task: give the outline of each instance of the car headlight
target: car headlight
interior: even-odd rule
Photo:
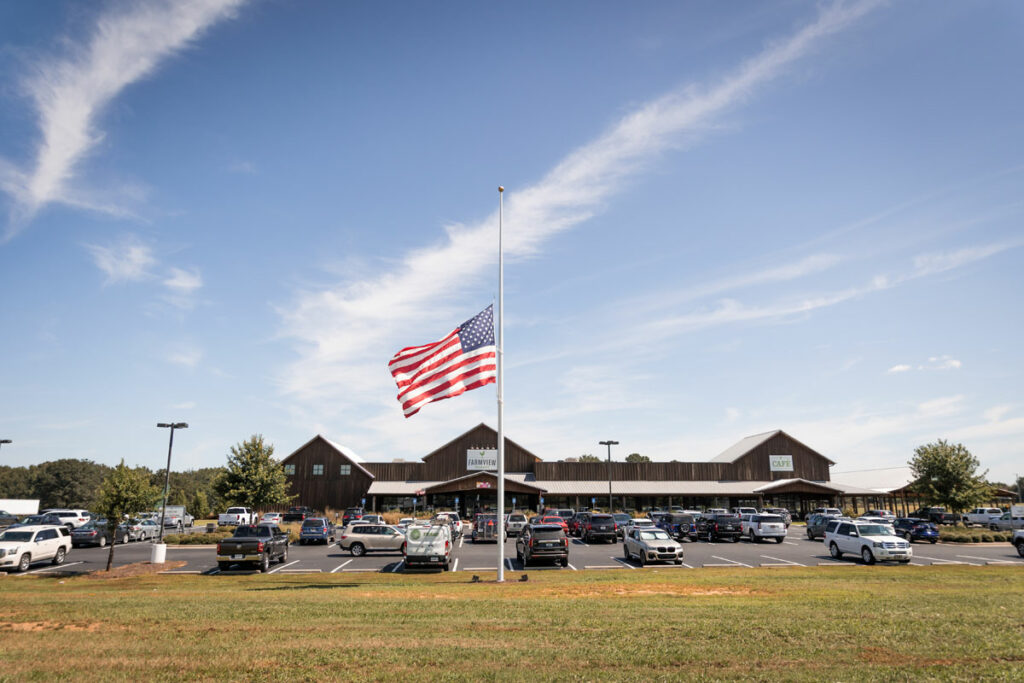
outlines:
[[[872,542],[873,547],[877,548],[881,548],[883,547],[883,543],[878,541],[873,541],[875,542]]]

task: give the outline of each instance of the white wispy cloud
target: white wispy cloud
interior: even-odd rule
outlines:
[[[112,9],[98,17],[87,40],[82,44],[68,43],[67,54],[34,64],[24,85],[37,113],[40,137],[33,160],[23,168],[9,162],[3,164],[0,185],[14,200],[14,207],[4,238],[9,240],[45,205],[56,202],[118,214],[124,212],[119,206],[95,198],[74,183],[79,164],[104,137],[97,127],[97,118],[104,108],[128,86],[152,74],[161,63],[187,46],[213,24],[231,16],[243,0],[158,0],[149,2],[111,5]]]
[[[422,343],[449,331],[439,321],[457,322],[475,312],[465,299],[468,288],[492,268],[496,259],[497,215],[493,214],[473,225],[447,225],[442,243],[408,252],[397,265],[380,275],[298,295],[294,304],[280,309],[284,334],[298,341],[299,359],[282,374],[283,389],[303,400],[314,401],[327,397],[357,396],[364,391],[375,392],[388,377],[379,352],[395,343],[397,331],[417,330],[427,339],[404,339],[403,344]],[[715,117],[747,101],[761,88],[783,75],[793,63],[809,54],[823,39],[845,29],[879,4],[870,0],[858,3],[837,3],[824,8],[815,21],[784,40],[771,45],[715,83],[703,88],[692,86],[673,91],[636,109],[598,138],[574,150],[534,185],[507,195],[506,216],[505,253],[511,258],[533,255],[551,237],[588,219],[633,176],[664,152],[697,141],[714,123]]]
[[[891,367],[886,371],[889,373],[901,373],[909,371],[912,369],[912,366],[905,364],[898,364]]]
[[[187,270],[175,267],[170,267],[168,276],[161,282],[167,291],[162,299],[176,308],[188,310],[193,308],[196,304],[195,295],[203,285],[202,277],[198,269]]]
[[[99,245],[86,245],[86,249],[90,252],[97,267],[106,274],[106,283],[110,284],[128,281],[140,281],[151,277],[151,269],[157,262],[150,247],[143,244],[133,237],[126,237],[117,243],[105,246]]]
[[[165,359],[173,364],[188,368],[193,368],[197,366],[202,359],[204,354],[200,349],[192,347],[188,347],[179,349],[172,350]]]
[[[929,357],[926,364],[917,364],[916,371],[960,369],[964,363],[959,360],[947,355]],[[907,364],[898,364],[888,369],[887,373],[902,373],[914,370],[915,366]]]

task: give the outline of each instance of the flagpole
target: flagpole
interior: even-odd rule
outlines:
[[[505,540],[504,509],[504,460],[505,444],[503,434],[503,252],[502,242],[503,214],[503,187],[499,185],[499,271],[498,304],[497,373],[497,441],[497,458],[498,462],[497,485],[497,517],[496,521],[498,536],[497,543],[498,549],[497,582],[504,582],[504,544]]]

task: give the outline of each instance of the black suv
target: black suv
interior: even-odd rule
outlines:
[[[345,510],[342,520],[342,526],[346,526],[351,522],[361,519],[366,514],[364,509],[360,507],[352,507]]]
[[[728,539],[734,542],[738,542],[741,535],[741,521],[739,515],[728,513],[730,514],[721,514],[703,515],[697,518],[696,525],[696,534],[710,543],[722,539]]]
[[[615,544],[618,539],[615,521],[611,514],[595,513],[591,513],[585,524],[582,526],[580,535],[583,541],[588,543],[597,540],[605,540]]]
[[[287,512],[282,517],[282,523],[295,522],[302,522],[308,517],[314,517],[314,512],[310,507],[304,506],[294,506],[289,508]]]
[[[568,566],[569,546],[568,540],[561,526],[553,525],[527,525],[516,540],[516,550],[517,558],[525,568],[529,563],[536,559],[552,560],[564,567]]]

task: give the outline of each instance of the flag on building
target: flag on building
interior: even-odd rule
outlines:
[[[465,322],[438,342],[425,345],[404,348],[393,357],[389,364],[389,369],[398,386],[398,398],[407,419],[427,403],[453,397],[496,381],[496,352],[492,305]]]

